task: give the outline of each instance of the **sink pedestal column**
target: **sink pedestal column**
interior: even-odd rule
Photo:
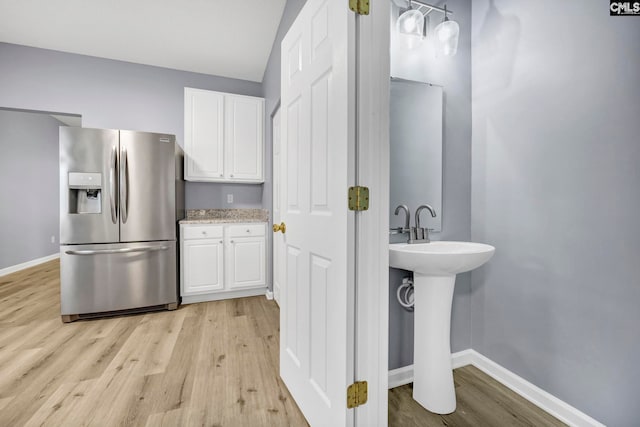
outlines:
[[[427,276],[416,272],[414,276],[415,321],[414,334],[414,371],[413,398],[426,409],[437,414],[448,414],[454,412],[456,408],[456,400],[452,369],[450,341],[451,310],[456,276],[438,277]]]

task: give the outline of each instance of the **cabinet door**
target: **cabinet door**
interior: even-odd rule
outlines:
[[[225,172],[225,177],[230,180],[236,181],[263,182],[263,144],[264,100],[260,98],[247,97],[243,96],[225,95],[225,148],[227,152]]]
[[[227,248],[227,270],[228,288],[232,289],[261,286],[266,285],[266,268],[265,237],[243,237],[241,238],[229,238]]]
[[[221,180],[224,176],[224,94],[217,92],[189,88],[185,88],[185,164],[185,180]]]
[[[183,279],[181,296],[205,293],[224,289],[223,260],[223,239],[201,239],[199,240],[187,240],[183,241]]]

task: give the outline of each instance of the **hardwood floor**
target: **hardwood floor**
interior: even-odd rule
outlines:
[[[433,427],[437,426],[474,427],[521,427],[564,426],[566,425],[537,407],[473,366],[466,366],[454,370],[454,378],[457,401],[457,409],[453,414],[445,415],[434,414],[424,409],[412,399],[412,384],[395,388],[389,391],[389,427]]]
[[[239,427],[282,426],[308,426],[279,376],[279,312],[276,304],[261,297],[256,297],[187,305],[177,310],[63,324],[60,319],[59,298],[59,264],[57,260],[0,278],[0,426],[209,426]],[[389,390],[389,423],[391,427],[434,426],[557,426],[564,425],[473,367],[466,367],[454,371],[459,408],[453,415],[441,416],[429,413],[411,399],[411,385]]]
[[[0,278],[0,426],[7,426],[146,426],[307,426],[306,422],[278,375],[278,328],[279,316],[277,304],[262,297],[256,297],[188,305],[172,311],[63,324],[60,319],[59,300],[59,264],[57,260]]]

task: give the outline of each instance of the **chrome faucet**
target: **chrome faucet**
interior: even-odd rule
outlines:
[[[426,228],[420,228],[420,214],[422,210],[427,209],[430,213],[432,217],[436,218],[436,213],[434,209],[429,205],[425,204],[418,207],[415,213],[415,220],[417,241],[422,241],[426,243],[430,243],[429,234],[430,229]]]
[[[405,222],[404,229],[400,229],[400,227],[397,229],[401,232],[408,232],[410,228],[410,212],[409,208],[405,205],[400,205],[395,208],[395,213],[396,217],[399,214],[400,210],[404,210],[405,214]]]
[[[399,214],[400,210],[404,210],[405,214],[405,223],[404,227],[399,227],[390,229],[390,234],[401,234],[408,233],[408,244],[419,243],[429,243],[429,233],[430,229],[420,228],[420,213],[425,209],[429,210],[432,217],[436,217],[436,211],[429,205],[423,205],[419,206],[415,213],[415,227],[410,227],[410,209],[405,205],[398,205],[395,210],[395,215]]]

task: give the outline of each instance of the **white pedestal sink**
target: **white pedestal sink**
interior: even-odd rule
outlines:
[[[390,267],[414,271],[414,311],[415,315],[414,340],[414,373],[413,398],[429,411],[440,414],[447,414],[456,411],[456,402],[451,361],[450,336],[451,310],[456,274],[472,270],[486,263],[493,255],[496,249],[492,246],[478,243],[438,241],[424,244],[390,244],[389,249]]]

